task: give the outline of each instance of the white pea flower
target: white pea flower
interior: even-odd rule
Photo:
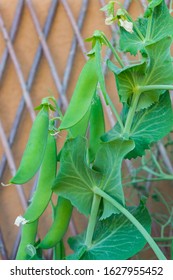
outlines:
[[[27,223],[29,221],[27,220],[23,217],[21,215],[17,217],[14,223],[15,225],[19,227],[21,224],[23,225]]]
[[[119,19],[120,25],[122,27],[128,32],[131,33],[133,33],[133,23],[126,20]]]
[[[111,25],[114,21],[114,16],[112,15],[108,17],[105,19],[105,24],[107,25]]]

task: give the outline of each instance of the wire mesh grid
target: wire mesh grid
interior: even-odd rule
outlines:
[[[21,146],[21,141],[26,142],[29,129],[35,118],[34,106],[38,105],[44,95],[50,95],[44,90],[49,88],[57,99],[62,110],[65,111],[71,96],[71,90],[79,72],[75,69],[81,68],[87,58],[88,45],[83,39],[88,35],[87,30],[88,25],[90,25],[90,32],[95,30],[104,28],[108,33],[113,43],[116,44],[117,37],[116,26],[105,27],[104,22],[104,16],[100,14],[99,9],[105,5],[108,1],[102,0],[83,0],[79,1],[55,0],[45,1],[46,11],[41,9],[42,4],[38,1],[34,0],[16,0],[11,28],[7,28],[6,24],[6,20],[8,13],[3,18],[3,4],[11,1],[1,1],[0,6],[0,26],[1,34],[0,41],[4,44],[0,61],[0,86],[2,90],[0,94],[1,109],[4,104],[4,100],[11,106],[2,108],[0,116],[0,137],[2,146],[1,150],[0,177],[2,181],[15,173],[22,151],[18,155],[15,149],[19,152]],[[0,192],[1,196],[0,248],[0,253],[1,259],[14,259],[16,254],[20,239],[20,229],[15,229],[9,224],[12,224],[17,211],[24,211],[33,192],[38,178],[35,178],[30,186],[26,189],[21,186],[17,186],[12,189],[8,190],[1,188]],[[20,51],[25,51],[16,44],[17,37],[20,36],[20,30],[25,19],[25,17],[29,17],[29,22],[35,31],[29,47],[36,46],[32,60],[24,65],[20,62]],[[8,93],[8,70],[12,64],[20,92]],[[134,10],[138,9],[142,11],[146,6],[146,0],[136,1],[126,0],[122,2],[125,8]],[[42,74],[41,68],[43,64],[43,61],[47,63],[46,74],[40,79],[42,83],[40,90],[44,89],[42,94],[34,94],[35,88],[35,84]],[[73,235],[77,233],[85,222],[79,219],[81,223],[77,223],[74,214],[70,224],[69,234]],[[109,108],[105,106],[109,125],[113,126],[115,120]],[[10,119],[11,121],[7,129],[6,122],[11,109],[14,105],[15,109]],[[165,153],[165,161],[172,174],[173,169],[168,157]],[[27,26],[24,26],[25,33],[23,40],[29,36]],[[111,52],[105,49],[105,59],[111,56]],[[63,38],[57,32],[66,33],[67,29],[71,30]],[[127,168],[130,170],[134,167],[126,160]],[[12,204],[10,209],[12,216],[6,210],[11,202]],[[58,36],[53,45],[51,43],[51,38]],[[40,19],[39,13],[45,12],[45,17]],[[160,142],[160,148],[163,154],[165,152],[164,148]],[[67,53],[64,60],[60,58],[64,52]],[[48,252],[45,258],[51,258],[51,252]],[[106,74],[106,64],[103,64],[104,71]],[[51,82],[47,86],[47,76]],[[47,224],[46,217],[42,223]],[[56,29],[55,24],[61,27]],[[61,53],[57,53],[61,47]],[[11,198],[9,198],[9,192],[11,192]],[[94,14],[97,10],[99,14]],[[62,139],[57,139],[58,143]],[[40,230],[44,231],[44,226]],[[127,60],[125,56],[122,59]],[[73,74],[74,68],[76,74]],[[98,20],[98,15],[101,20]],[[24,137],[21,137],[21,132]]]

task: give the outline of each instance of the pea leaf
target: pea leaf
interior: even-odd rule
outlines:
[[[140,37],[134,27],[134,32],[132,33],[127,32],[124,28],[120,28],[120,46],[121,50],[125,52],[129,52],[134,55],[136,55],[138,51],[144,50],[145,46],[146,46],[152,43],[154,43],[160,40],[164,37],[171,36],[173,35],[173,19],[169,12],[169,11],[165,3],[165,1],[162,1],[159,6],[158,4],[155,8],[154,5],[154,1],[152,1],[152,9],[153,13],[152,18],[152,22],[150,35],[148,39],[146,39],[147,28],[148,20],[147,18],[138,18],[135,22],[136,27],[139,29],[143,37],[142,39],[141,35]]]
[[[147,109],[142,110],[136,113],[132,126],[129,137],[135,142],[135,148],[128,153],[126,157],[130,159],[133,158],[144,155],[146,149],[150,149],[150,145],[155,142],[161,139],[169,133],[172,128],[173,122],[173,113],[172,109],[170,96],[168,91],[159,97],[161,98],[158,102]],[[122,137],[122,133],[118,124],[116,124],[110,131],[102,136],[102,141],[113,141],[119,137]],[[127,105],[125,105],[122,112],[122,117],[124,123],[127,116],[128,110]]]
[[[101,147],[98,151],[93,167],[94,169],[102,174],[102,177],[99,183],[99,187],[121,203],[124,204],[124,197],[121,180],[122,175],[121,174],[121,169],[122,161],[128,152],[129,151],[131,151],[134,147],[134,142],[131,140],[118,139],[114,141],[109,143],[109,145],[104,145],[107,143],[103,143]],[[118,213],[117,209],[105,200],[103,200],[104,208],[103,215],[102,213],[101,219],[104,219],[110,216],[110,213]]]
[[[73,205],[82,213],[89,216],[93,198],[93,189],[95,186],[99,187],[123,204],[124,204],[124,197],[121,182],[121,164],[124,157],[128,152],[134,148],[134,144],[132,140],[124,141],[121,138],[110,143],[103,143],[97,154],[94,167],[92,169],[87,163],[86,155],[87,153],[87,143],[85,138],[81,137],[76,137],[78,138],[68,140],[65,144],[60,159],[60,169],[53,185],[53,189],[57,194],[70,200]],[[102,218],[109,216],[113,213],[117,213],[116,207],[111,207],[108,203],[103,201],[104,207]]]
[[[147,53],[148,59],[140,64],[137,64],[120,69],[112,63],[113,62],[108,61],[108,65],[110,69],[114,72],[117,84],[118,91],[120,98],[121,102],[125,102],[127,103],[129,99],[139,86],[156,85],[169,85],[173,83],[173,69],[170,54],[170,45],[172,41],[171,37],[166,37],[156,43],[150,45],[145,48]],[[149,107],[153,103],[158,101],[159,97],[165,90],[150,90],[144,92],[141,94],[138,106],[138,110]]]
[[[154,0],[150,1],[150,2],[145,12],[144,16],[147,17],[151,16],[152,12],[153,12],[155,7],[159,5],[163,0]]]
[[[53,185],[53,189],[57,194],[70,200],[73,205],[78,208],[79,211],[86,215],[90,214],[91,205],[93,196],[93,192],[92,190],[94,186],[99,184],[99,179],[101,176],[99,173],[93,170],[88,166],[86,156],[86,139],[82,137],[78,137],[76,138],[67,140],[65,144],[61,153],[60,164],[60,169],[56,178]]]
[[[71,237],[68,241],[71,248],[75,251],[74,255],[68,257],[68,259],[75,259],[75,257],[80,257],[77,259],[86,260],[123,260],[128,259],[138,253],[146,245],[146,241],[139,231],[136,228],[122,213],[118,215],[114,215],[104,220],[97,222],[96,227],[94,232],[92,244],[90,248],[85,248],[85,238],[86,232],[83,233],[75,237]],[[130,213],[131,212],[135,218],[139,221],[149,233],[151,229],[151,222],[150,215],[142,201],[139,207],[128,208]],[[82,254],[77,254],[78,251],[84,253]]]

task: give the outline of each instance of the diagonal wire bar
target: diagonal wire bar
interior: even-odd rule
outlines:
[[[35,11],[30,0],[25,0],[27,6],[30,12],[32,18],[41,43],[45,57],[47,60],[53,78],[56,86],[58,90],[64,109],[67,109],[68,105],[68,102],[66,96],[62,94],[62,87],[60,79],[57,72],[56,67],[53,60],[52,56],[49,49],[44,35],[42,31]]]
[[[25,104],[25,100],[22,95],[22,97],[19,104],[15,118],[11,129],[8,141],[10,146],[12,146],[14,142],[14,141],[21,118],[24,108]],[[26,82],[26,86],[29,94],[37,71],[42,54],[42,47],[40,43],[39,45],[36,54],[34,58],[34,62],[33,63]],[[43,30],[45,38],[47,38],[48,35],[51,27],[52,21],[54,17],[56,10],[58,2],[58,0],[53,0],[51,4],[46,22]],[[6,163],[6,157],[7,156],[3,155],[0,167],[0,177],[2,176]]]
[[[0,13],[0,28],[7,45],[9,53],[13,62],[18,78],[22,89],[22,93],[25,99],[26,105],[30,114],[32,120],[36,119],[35,118],[35,114],[31,100],[29,96],[29,94],[27,90],[23,74],[19,63],[17,58],[11,41],[5,26],[4,23],[3,19]]]
[[[87,54],[86,56],[87,51],[85,47],[84,41],[83,40],[79,29],[77,25],[71,10],[66,0],[61,0],[61,4],[62,3],[69,18],[70,22],[72,26],[76,36],[78,40],[78,43],[80,47],[85,58],[86,60],[87,58]]]
[[[5,244],[2,233],[1,228],[0,230],[0,254],[3,260],[7,260],[8,258],[7,250],[6,249]]]
[[[20,21],[23,8],[24,4],[24,0],[19,0],[17,7],[16,12],[12,25],[10,32],[10,39],[13,44],[13,40],[14,41],[17,31],[17,30],[19,26]],[[5,50],[2,56],[2,58],[0,62],[0,82],[2,79],[3,75],[7,61],[9,52],[8,53],[8,48],[5,48]]]
[[[6,155],[9,167],[11,172],[13,176],[14,175],[16,171],[16,169],[13,157],[7,140],[3,126],[0,120],[0,136],[2,143],[2,145],[6,153]],[[21,202],[23,208],[26,209],[27,205],[26,198],[22,188],[18,185],[15,185],[20,198]]]
[[[147,7],[147,5],[146,0],[140,0],[141,6],[142,6],[145,11]]]
[[[162,157],[164,163],[168,170],[170,174],[173,174],[173,169],[172,164],[169,158],[166,150],[162,142],[160,140],[158,143],[157,141],[157,146],[160,153]]]
[[[77,39],[76,33],[75,36],[72,42],[72,44],[70,52],[68,57],[66,69],[65,68],[64,75],[62,85],[62,92],[64,95],[66,91],[68,86],[70,75],[72,68],[73,63],[76,50],[77,45],[77,41],[79,44],[79,39]],[[83,0],[82,5],[78,19],[77,26],[80,32],[81,29],[83,24],[84,19],[87,9],[89,0]],[[83,48],[84,50],[85,52],[85,48]]]

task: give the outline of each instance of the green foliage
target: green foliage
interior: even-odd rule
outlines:
[[[150,9],[149,8],[150,13],[150,17],[146,18],[142,17],[137,19],[134,23],[136,27],[136,29],[134,27],[134,31],[132,34],[127,32],[124,28],[120,28],[120,33],[121,35],[120,40],[120,47],[122,51],[126,52],[130,52],[131,54],[136,55],[138,51],[144,50],[146,46],[157,42],[163,38],[173,35],[173,20],[165,3],[165,1],[158,1],[162,3],[154,7],[153,3],[157,1],[151,1],[150,6],[152,2],[152,9]],[[152,20],[152,24],[148,27],[148,24],[149,20]],[[137,29],[140,30],[141,36],[138,34]],[[147,32],[147,27],[149,30]]]
[[[124,260],[129,258],[134,255],[142,249],[146,243],[145,239],[131,222],[123,215],[119,214],[120,215],[113,215],[106,219],[102,221],[97,221],[95,231],[93,237],[92,245],[87,249],[85,245],[85,232],[75,237],[70,238],[69,241],[70,247],[76,252],[80,251],[79,255],[75,254],[68,257],[68,259],[95,260],[103,260],[101,259],[110,260]],[[151,223],[150,216],[144,204],[142,203],[137,207],[129,208],[129,210],[133,215],[143,226],[149,233],[151,229]]]
[[[90,168],[87,159],[87,143],[85,138],[79,137],[77,138],[68,140],[65,144],[61,155],[59,172],[53,184],[53,191],[59,195],[70,200],[73,205],[82,213],[86,215],[90,214],[94,190],[95,185],[99,187],[115,198],[123,204],[124,204],[124,196],[121,181],[121,164],[124,157],[128,152],[134,148],[134,143],[130,140],[125,141],[120,139],[114,141],[114,142],[102,144],[96,156],[93,168]],[[104,200],[104,208],[102,218],[105,218],[118,211]]]
[[[163,0],[150,0],[149,3],[149,4],[144,14],[145,17],[147,17],[151,16],[153,11],[154,11],[154,8],[158,6],[162,1]]]
[[[144,155],[146,149],[150,149],[150,145],[155,142],[161,139],[169,133],[172,128],[173,120],[173,115],[171,102],[169,92],[164,93],[166,94],[161,95],[160,100],[149,108],[137,112],[133,121],[130,133],[130,137],[135,143],[135,147],[129,154],[128,152],[127,158],[134,158]],[[117,123],[111,130],[102,136],[102,141],[106,142],[113,141],[118,138],[122,138],[122,133],[119,125]],[[125,123],[129,109],[127,105],[125,105],[122,112],[122,117],[123,123]]]
[[[111,70],[115,74],[117,85],[117,87],[121,102],[129,103],[129,100],[133,94],[139,94],[140,98],[138,103],[137,110],[143,109],[158,101],[160,96],[165,90],[155,89],[143,91],[138,88],[149,85],[169,85],[173,83],[173,70],[171,58],[170,53],[170,47],[172,40],[170,37],[167,37],[162,39],[156,43],[150,45],[145,48],[147,57],[145,58],[144,62],[130,66],[120,69],[111,62],[109,60],[108,65]]]

